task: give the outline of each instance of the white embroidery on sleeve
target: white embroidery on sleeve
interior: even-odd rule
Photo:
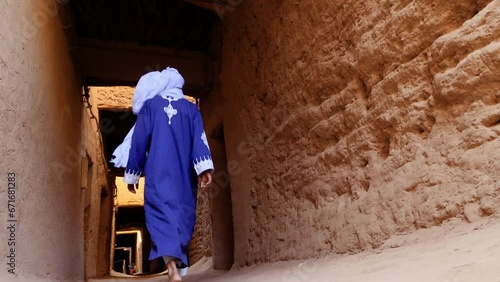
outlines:
[[[213,162],[210,156],[202,156],[204,157],[197,158],[194,162],[194,168],[197,174],[198,175],[207,170],[213,170],[214,168]]]
[[[205,131],[203,131],[201,138],[204,144],[207,146],[208,150],[210,150],[210,149],[206,135]]]

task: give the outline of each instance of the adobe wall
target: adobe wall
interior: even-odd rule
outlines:
[[[225,11],[220,82],[222,96],[217,98],[224,105],[214,111],[223,114],[228,160],[235,162],[240,169],[232,174],[231,183],[235,229],[235,257],[238,266],[269,261],[311,258],[331,252],[348,253],[379,246],[391,235],[439,225],[452,217],[472,221],[499,212],[500,170],[500,1],[363,0],[335,1],[259,1],[244,1],[232,11]]]
[[[85,278],[93,278],[103,276],[109,273],[109,269],[111,238],[111,228],[113,197],[113,184],[107,182],[109,181],[106,174],[109,165],[103,154],[101,137],[99,133],[100,130],[97,91],[90,87],[88,103],[83,104],[82,109],[82,153],[84,153],[84,160],[82,164],[82,179],[84,211],[84,224]]]
[[[2,225],[0,236],[0,248],[2,268],[0,274],[0,281],[82,281],[84,277],[83,206],[80,176],[82,159],[80,152],[81,145],[82,91],[74,75],[73,67],[60,21],[56,11],[55,1],[49,0],[0,1],[0,104],[2,116],[0,162],[2,188],[0,192],[0,221]],[[7,215],[7,175],[10,171],[16,174],[16,209],[15,252],[16,258],[15,275],[7,273],[6,254],[10,254],[7,244],[10,233],[6,233]]]

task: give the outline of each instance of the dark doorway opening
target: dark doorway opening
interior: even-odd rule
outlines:
[[[151,239],[146,228],[143,205],[136,207],[118,207],[115,216],[115,237],[113,263],[113,269],[115,272],[129,275],[143,275],[160,273],[165,270],[163,261],[159,260],[151,261],[148,260],[150,251]]]

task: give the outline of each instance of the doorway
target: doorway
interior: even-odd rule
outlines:
[[[128,191],[127,186],[123,181],[123,177],[116,177],[115,182],[114,212],[112,224],[112,236],[110,265],[111,267],[111,275],[118,276],[126,275],[129,276],[135,276],[157,274],[161,274],[165,272],[165,266],[163,260],[160,259],[149,261],[149,257],[151,245],[151,239],[147,230],[144,212],[144,177],[139,180],[139,188],[136,194],[133,194]]]

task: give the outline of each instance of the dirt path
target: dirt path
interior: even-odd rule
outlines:
[[[354,282],[377,281],[438,281],[442,282],[489,281],[500,282],[500,222],[496,218],[488,221],[480,222],[474,224],[450,223],[445,226],[420,231],[413,234],[392,238],[379,250],[353,255],[335,256],[303,262],[295,262],[268,264],[259,267],[232,271],[223,275],[215,275],[211,278],[196,276],[185,279],[186,282],[204,281],[208,282],[243,281],[281,281],[286,282],[313,281],[350,281]]]
[[[478,281],[483,282],[500,282],[500,218],[491,218],[484,221],[468,224],[457,222],[451,222],[443,226],[419,231],[415,233],[391,238],[382,248],[354,255],[331,256],[320,259],[297,262],[285,262],[269,264],[237,270],[233,270],[227,273],[219,273],[212,271],[191,275],[185,278],[184,282],[265,282],[269,281],[288,282],[323,281],[334,282],[338,281],[359,282],[391,282],[412,281],[460,282]],[[167,281],[157,277],[146,281]],[[123,281],[138,281],[129,279]],[[117,278],[111,281],[119,281]]]

